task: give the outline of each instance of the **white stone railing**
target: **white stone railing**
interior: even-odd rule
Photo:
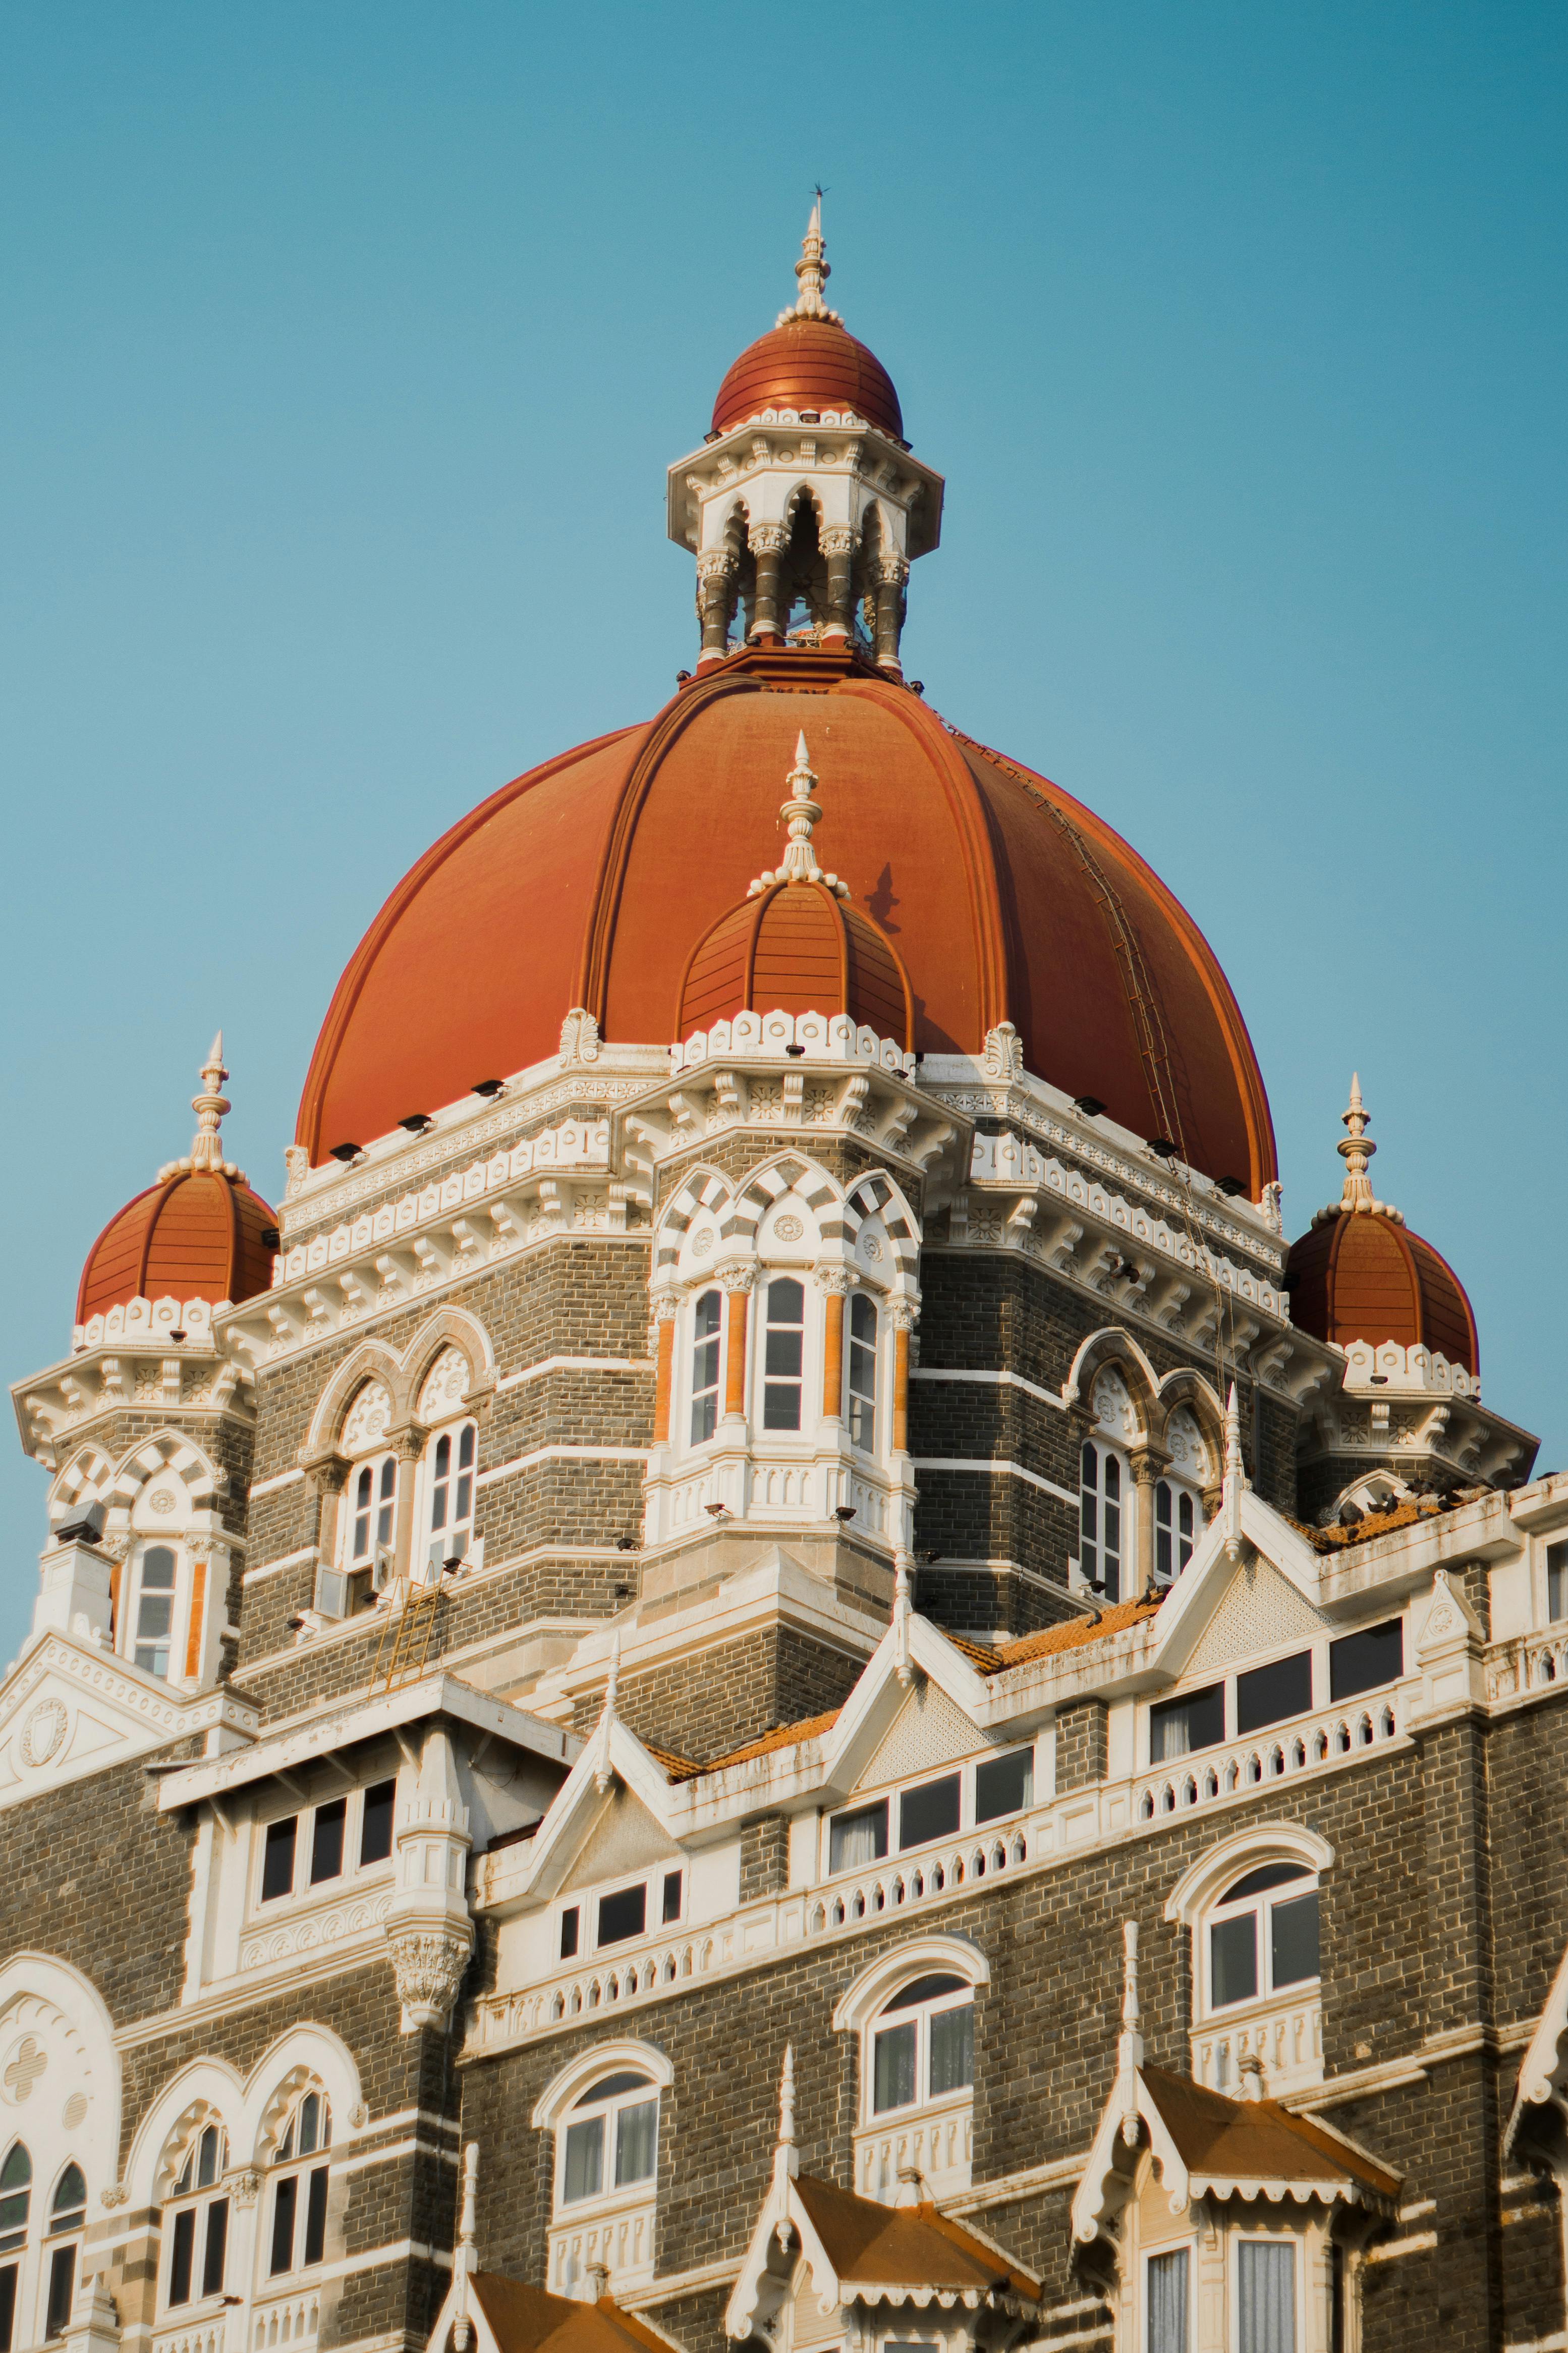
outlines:
[[[903,1048],[865,1026],[858,1027],[846,1015],[825,1016],[812,1011],[795,1016],[779,1010],[764,1013],[743,1012],[670,1046],[671,1074],[692,1071],[709,1060],[729,1057],[784,1056],[790,1046],[798,1045],[813,1057],[846,1062],[869,1062],[889,1071],[902,1071],[909,1059]]]
[[[270,2348],[315,2343],[320,2321],[319,2296],[313,2292],[258,2301],[252,2314],[250,2337],[251,2353],[270,2353]]]
[[[207,2317],[186,2317],[177,2325],[166,2325],[155,2331],[153,2339],[153,2353],[224,2353],[226,2313],[221,2306]]]
[[[1546,1631],[1507,1638],[1488,1647],[1486,1657],[1487,1692],[1489,1698],[1505,1699],[1568,1682],[1568,1624]]]
[[[961,2094],[907,2115],[881,2117],[855,2135],[855,2186],[860,2196],[890,2204],[898,2198],[900,2168],[918,2169],[924,2185],[922,2195],[938,2200],[972,2186],[973,2089],[966,2086]]]
[[[548,2243],[548,2283],[552,2294],[570,2297],[580,2293],[588,2271],[600,2265],[607,2272],[609,2292],[653,2277],[655,2201],[652,2184],[640,2185],[637,2196],[609,2211],[600,2211],[572,2221],[558,2221],[550,2231]]]
[[[1253,1736],[1156,1766],[1136,1779],[1133,1819],[1145,1822],[1236,1795],[1395,1739],[1400,1734],[1404,1694],[1384,1692],[1328,1711],[1317,1711]]]
[[[981,1830],[960,1841],[899,1855],[826,1881],[805,1897],[805,1934],[815,1936],[917,1907],[1027,1861],[1031,1851],[1027,1826],[1016,1822],[994,1831]]]
[[[1268,2097],[1322,2081],[1321,2007],[1316,1989],[1309,1995],[1279,1998],[1220,2020],[1209,2020],[1192,2031],[1192,2073],[1197,2082],[1234,2098],[1243,2095],[1242,2061],[1255,2057],[1263,2068],[1261,2090]]]

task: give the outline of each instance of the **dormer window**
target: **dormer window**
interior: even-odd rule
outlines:
[[[712,1288],[701,1293],[693,1304],[692,1323],[690,1441],[694,1446],[705,1443],[714,1436],[719,1416],[721,1348],[722,1293]]]
[[[794,1277],[777,1277],[767,1285],[763,1372],[763,1429],[767,1431],[798,1431],[802,1426],[805,1339],[805,1285]]]

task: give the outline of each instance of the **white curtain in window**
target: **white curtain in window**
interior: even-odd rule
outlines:
[[[1295,2249],[1290,2243],[1242,2241],[1238,2247],[1238,2353],[1296,2353]]]
[[[1147,2269],[1148,2293],[1147,2353],[1188,2353],[1188,2250],[1183,2249],[1151,2258]]]
[[[833,1870],[859,1868],[877,1861],[881,1851],[879,1837],[879,1824],[877,1817],[870,1813],[835,1825]]]

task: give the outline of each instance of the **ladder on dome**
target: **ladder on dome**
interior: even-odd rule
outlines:
[[[416,1679],[425,1672],[442,1599],[442,1588],[437,1580],[418,1583],[401,1577],[389,1599],[387,1616],[381,1633],[370,1679],[371,1693],[394,1691]]]

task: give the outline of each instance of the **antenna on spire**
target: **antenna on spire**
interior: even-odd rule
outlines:
[[[798,320],[815,320],[842,325],[840,315],[825,305],[821,291],[832,270],[826,259],[826,248],[821,225],[821,208],[824,191],[819,183],[814,189],[814,202],[802,248],[802,259],[794,265],[799,289],[795,303],[780,313],[775,323],[780,327]]]
[[[750,883],[746,896],[752,897],[777,883],[819,883],[844,898],[850,896],[848,885],[819,867],[813,844],[813,830],[824,813],[820,803],[813,797],[817,779],[811,766],[804,729],[797,733],[795,763],[786,780],[791,792],[778,812],[788,828],[789,839],[779,869],[766,870]]]

